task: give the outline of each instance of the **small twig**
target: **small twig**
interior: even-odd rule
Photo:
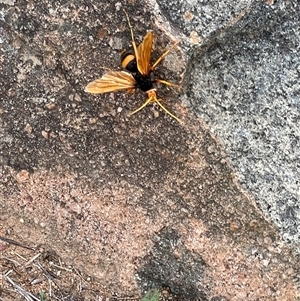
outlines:
[[[17,261],[13,259],[6,257],[3,258],[11,262],[17,266],[18,266],[22,265]]]
[[[41,254],[42,253],[39,253],[37,254],[30,259],[26,264],[25,262],[25,266],[27,266],[37,259]]]
[[[63,267],[62,265],[60,266],[57,265],[52,262],[51,261],[50,266],[51,266],[55,267],[61,270],[64,270],[68,272],[72,272],[72,269],[68,269]]]
[[[7,243],[21,247],[34,251],[37,249],[20,243],[11,239],[1,236],[0,235],[0,240],[7,242]]]
[[[77,286],[78,291],[81,292],[82,290],[82,280],[80,276],[79,280],[79,284]]]
[[[44,278],[36,278],[30,281],[31,286],[32,285],[35,285],[40,283],[44,281]]]
[[[62,264],[61,259],[62,258],[58,257],[58,260],[61,267],[62,267]]]
[[[49,284],[49,296],[51,299],[52,295],[52,282],[49,278],[48,280]]]
[[[37,301],[41,301],[41,300],[37,298],[32,294],[31,293],[26,291],[20,286],[15,283],[10,277],[6,276],[5,277],[6,281],[10,283],[17,291],[20,294],[28,301],[32,301],[33,300]]]
[[[81,279],[82,277],[82,276],[78,270],[74,267],[73,266],[73,270]]]
[[[16,252],[15,253],[16,255],[24,261],[26,261],[26,258]]]
[[[11,269],[9,270],[5,273],[5,276],[8,276],[14,271]]]
[[[54,281],[54,277],[38,262],[37,261],[34,265],[40,269],[44,274],[46,277],[52,281]]]
[[[53,276],[38,262],[34,264],[36,265],[34,266],[37,266],[44,274],[48,280],[52,282],[59,288],[59,286],[54,279],[54,276]]]
[[[139,300],[139,298],[137,297],[127,297],[125,300],[127,301],[128,299],[128,301],[135,300]],[[125,299],[123,297],[117,297],[117,300],[123,300]]]

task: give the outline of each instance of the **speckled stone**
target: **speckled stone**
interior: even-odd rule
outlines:
[[[250,193],[254,195],[260,207],[266,215],[280,230],[285,241],[300,244],[300,191],[299,187],[300,173],[300,85],[299,81],[300,67],[300,33],[299,26],[300,22],[299,3],[293,2],[279,2],[272,5],[262,4],[252,11],[225,34],[220,34],[213,43],[204,45],[195,51],[191,62],[190,77],[186,80],[191,86],[185,97],[185,101],[190,104],[190,108],[196,112],[198,116],[206,122],[224,146],[237,173],[240,180]]]

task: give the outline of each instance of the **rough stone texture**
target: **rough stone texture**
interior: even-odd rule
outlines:
[[[253,10],[239,23],[208,42],[195,52],[191,64],[191,75],[187,80],[190,88],[186,99],[201,118],[205,121],[220,140],[228,153],[242,183],[257,199],[263,211],[281,231],[282,236],[286,242],[293,242],[293,247],[299,250],[300,232],[300,195],[299,191],[300,169],[300,131],[299,127],[300,91],[299,77],[300,67],[300,30],[299,3],[286,1],[281,1],[273,5],[263,4]]]
[[[207,38],[211,38],[211,36],[230,25],[236,23],[239,19],[250,11],[261,1],[251,0],[230,1],[230,0],[219,1],[215,0],[211,1],[193,0],[182,1],[178,0],[172,0],[168,1],[162,0],[158,0],[157,2],[161,10],[172,25],[178,29],[188,37],[189,37],[191,42],[199,43]],[[152,5],[154,1],[149,0]],[[194,40],[197,36],[199,40]]]
[[[83,92],[85,84],[106,71],[101,67],[116,69],[119,64],[119,51],[130,46],[130,34],[120,2],[110,1],[77,1],[65,3],[54,1],[33,2],[19,1],[12,5],[0,4],[1,45],[0,104],[1,130],[0,227],[1,235],[29,245],[45,245],[59,255],[63,261],[90,276],[97,299],[107,297],[129,298],[155,287],[166,287],[176,294],[179,300],[292,300],[299,298],[299,258],[283,244],[276,230],[266,221],[253,200],[243,192],[218,141],[192,112],[179,102],[177,92],[164,88],[159,89],[159,94],[165,101],[165,105],[185,121],[183,127],[155,107],[148,107],[130,118],[127,114],[146,98],[142,93],[131,94],[117,93],[94,97]],[[150,21],[149,10],[140,2],[128,1],[126,8],[132,17],[135,32],[139,42],[147,29],[153,29],[157,37],[154,57],[163,50],[169,40]],[[162,77],[177,82],[185,66],[182,53],[174,51],[158,71]],[[0,269],[3,274],[2,260],[23,252],[18,247],[0,245],[1,253]],[[80,300],[71,284],[66,279],[63,288],[76,300]],[[37,293],[40,289],[25,282],[25,286]]]

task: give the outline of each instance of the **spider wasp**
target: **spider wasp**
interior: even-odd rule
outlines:
[[[170,86],[178,87],[177,85],[161,79],[153,79],[152,74],[151,74],[162,60],[180,41],[174,43],[172,47],[163,53],[152,66],[150,63],[153,41],[153,36],[152,32],[147,32],[141,44],[137,47],[135,41],[132,27],[127,12],[124,10],[130,29],[134,53],[128,51],[121,53],[121,66],[128,71],[110,71],[106,73],[100,78],[90,83],[86,86],[85,91],[94,94],[98,94],[122,90],[126,90],[130,92],[136,89],[139,89],[146,93],[148,98],[144,103],[130,114],[131,115],[136,113],[150,103],[156,103],[169,115],[176,120],[181,123],[182,121],[164,107],[158,98],[156,93],[157,89],[153,87],[156,82]]]

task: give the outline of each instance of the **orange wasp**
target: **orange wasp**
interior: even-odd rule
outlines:
[[[130,28],[134,53],[128,52],[121,53],[121,63],[123,68],[130,72],[122,71],[111,71],[105,74],[100,78],[90,83],[86,86],[85,91],[94,94],[98,94],[122,90],[132,91],[138,88],[147,94],[148,98],[143,104],[131,113],[131,115],[136,113],[145,107],[147,104],[156,102],[165,112],[179,122],[182,121],[165,108],[157,97],[156,90],[152,84],[161,83],[170,86],[178,87],[178,86],[161,79],[152,79],[151,74],[162,60],[180,41],[176,42],[171,48],[163,53],[151,67],[150,63],[153,40],[153,36],[152,32],[148,32],[141,43],[137,48],[134,38],[132,27],[127,12],[124,11]]]

